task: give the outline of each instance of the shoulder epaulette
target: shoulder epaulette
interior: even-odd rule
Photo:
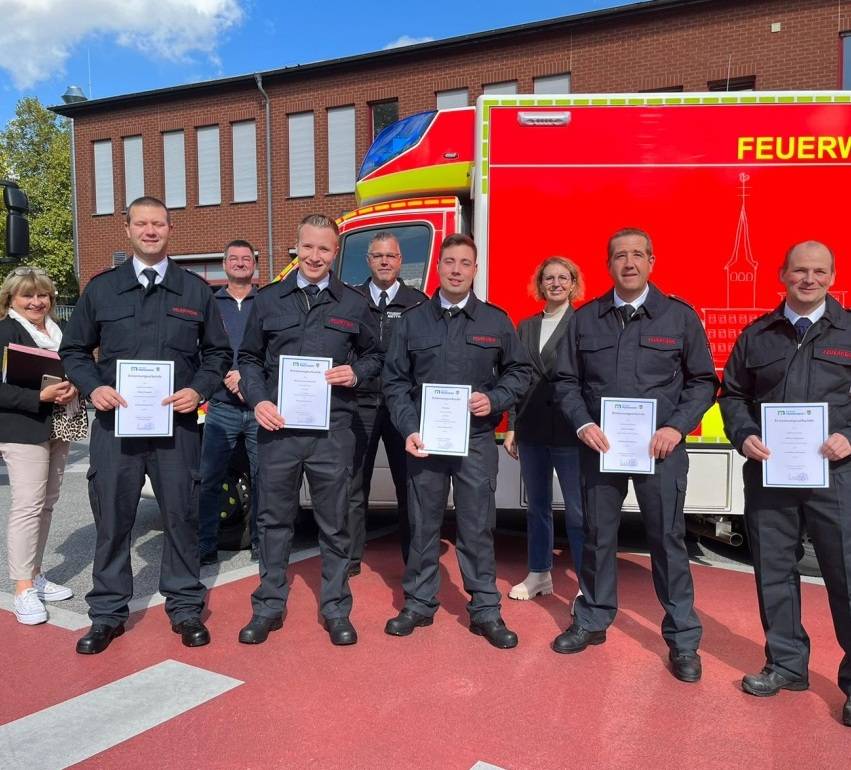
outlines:
[[[688,307],[693,311],[697,312],[693,305],[683,298],[677,295],[669,294],[671,295],[667,295],[670,299],[674,300]]]
[[[479,300],[483,304],[495,309],[496,310],[507,316],[509,315],[508,312],[501,307],[495,304],[485,300]]]
[[[116,270],[118,266],[114,265],[105,268],[102,270],[92,275],[90,279],[89,278],[90,282],[95,279]]]

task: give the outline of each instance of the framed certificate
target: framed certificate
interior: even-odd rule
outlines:
[[[608,452],[600,454],[600,472],[639,474],[653,474],[655,470],[655,459],[650,452],[650,443],[656,428],[656,399],[616,398],[603,397],[601,401],[601,428],[608,440],[610,447]]]
[[[325,381],[325,372],[333,366],[332,358],[280,355],[279,360],[278,400],[277,409],[284,419],[284,429],[330,430],[331,385]]]
[[[771,452],[770,457],[762,462],[763,487],[814,488],[829,488],[829,460],[819,452],[828,435],[828,403],[762,403],[761,407],[762,427],[762,441]]]
[[[120,437],[169,437],[173,435],[173,404],[162,405],[162,401],[173,394],[174,386],[174,362],[168,361],[119,359],[116,363],[116,389],[127,403],[127,407],[117,407],[115,418],[115,436]]]
[[[470,420],[469,402],[471,395],[471,386],[423,383],[422,388],[422,396],[419,433],[424,446],[422,451],[436,455],[467,456],[469,448]]]

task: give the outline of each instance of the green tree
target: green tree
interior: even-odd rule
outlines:
[[[30,205],[30,256],[26,263],[42,267],[52,276],[61,297],[76,297],[79,287],[74,271],[70,168],[70,132],[65,122],[47,109],[35,98],[27,97],[18,101],[15,117],[0,134],[0,173],[16,181],[28,196]]]

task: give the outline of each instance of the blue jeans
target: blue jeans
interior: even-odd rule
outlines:
[[[257,430],[258,426],[252,410],[218,401],[209,402],[204,425],[201,455],[201,486],[199,502],[199,546],[201,555],[217,550],[219,522],[219,507],[222,487],[237,440],[243,435],[250,468],[252,498],[250,528],[252,546],[257,543],[256,519]]]
[[[518,447],[522,476],[525,483],[528,503],[527,515],[528,563],[530,572],[546,572],[551,570],[552,562],[554,534],[552,504],[552,482],[554,469],[557,475],[565,503],[565,521],[571,554],[577,575],[581,571],[582,550],[584,542],[579,449],[575,447],[548,446],[520,441]]]

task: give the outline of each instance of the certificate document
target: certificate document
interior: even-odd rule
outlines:
[[[127,407],[116,408],[115,427],[115,436],[120,437],[168,437],[173,435],[173,404],[163,405],[162,401],[173,394],[174,380],[174,365],[173,361],[127,360],[116,360],[116,389],[127,403]]]
[[[318,430],[330,430],[330,422],[331,385],[325,381],[325,372],[333,366],[332,358],[280,355],[279,361],[278,400],[277,409],[284,419],[284,428]]]
[[[601,401],[601,428],[608,440],[610,447],[608,452],[600,454],[600,472],[608,472],[638,474],[653,474],[655,470],[655,459],[650,453],[650,443],[656,428],[656,399],[617,398],[603,397]]]
[[[788,487],[829,488],[829,461],[819,451],[828,436],[828,403],[763,403],[761,407],[762,425],[762,441],[770,450],[771,456],[763,462],[763,487]]]
[[[425,446],[422,451],[438,455],[467,456],[469,445],[470,421],[469,400],[471,396],[471,385],[422,384],[422,399],[419,434]]]

